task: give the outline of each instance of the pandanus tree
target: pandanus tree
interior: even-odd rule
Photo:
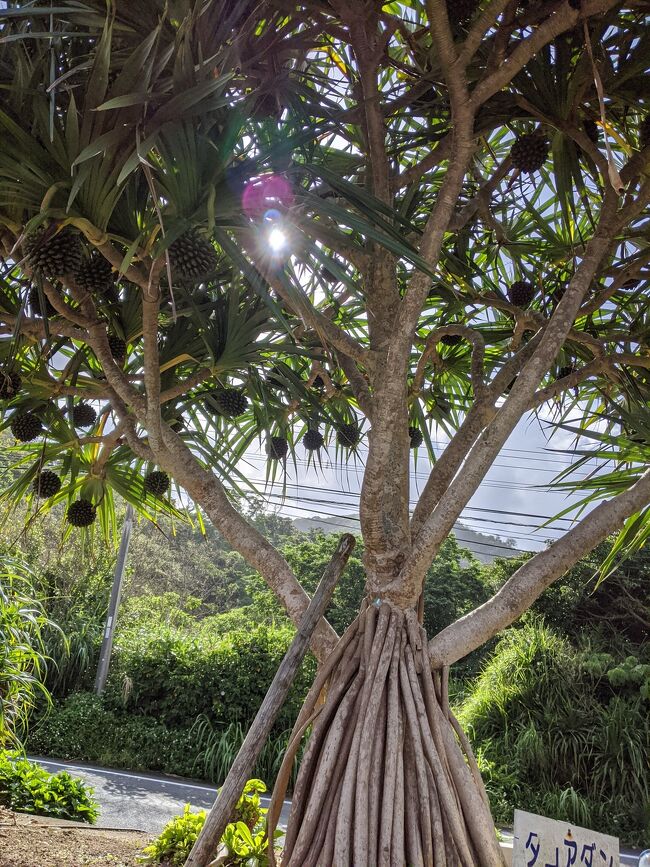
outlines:
[[[341,0],[234,2],[64,0],[51,5],[11,3],[0,14],[0,215],[3,267],[0,297],[2,422],[16,436],[19,472],[6,497],[31,500],[32,516],[65,502],[69,524],[111,529],[115,493],[149,516],[192,502],[263,577],[296,624],[310,601],[283,556],[237,511],[233,495],[249,489],[246,452],[265,449],[270,476],[299,471],[297,456],[315,461],[325,449],[363,465],[360,511],[367,593],[358,618],[341,638],[323,619],[312,637],[320,670],[299,719],[275,792],[280,801],[297,744],[308,736],[282,855],[284,864],[500,864],[501,858],[476,762],[447,702],[448,667],[518,618],[545,589],[613,531],[621,530],[616,554],[642,544],[650,496],[647,431],[650,120],[648,3],[643,0],[484,0],[480,2]],[[494,597],[435,636],[424,634],[419,603],[428,566],[520,420],[539,412],[596,439],[600,463],[569,532],[521,565]],[[409,481],[413,450],[431,458],[430,475],[416,498]],[[436,457],[431,442],[441,435],[449,444]],[[183,496],[169,498],[170,478]]]

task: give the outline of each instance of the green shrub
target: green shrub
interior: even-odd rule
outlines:
[[[222,862],[226,867],[243,864],[262,867],[268,863],[268,842],[265,838],[264,817],[268,811],[261,806],[260,794],[266,791],[266,785],[256,778],[247,782],[235,808],[232,822],[228,824],[222,837],[218,852],[226,857]],[[165,827],[160,836],[144,849],[146,864],[164,864],[170,867],[181,867],[185,862],[205,822],[206,811],[191,813],[189,804],[185,806],[183,815],[174,818]]]
[[[469,688],[458,715],[474,743],[497,823],[510,824],[515,806],[612,833],[631,844],[644,842],[650,832],[650,781],[647,771],[647,757],[650,752],[650,707],[643,694],[647,666],[641,659],[617,657],[597,644],[583,642],[577,648],[539,623],[532,623],[506,632],[480,675]]]
[[[178,816],[168,822],[160,835],[148,846],[142,851],[146,857],[145,863],[155,864],[164,863],[173,867],[181,867],[185,862],[205,822],[206,816],[206,811],[202,810],[195,813],[190,812],[190,805],[186,804],[182,816]]]
[[[611,548],[613,537],[592,550],[558,581],[554,582],[535,602],[531,610],[532,615],[541,615],[548,626],[570,637],[580,633],[592,634],[598,630],[607,630],[608,640],[618,644],[624,638],[636,644],[646,644],[648,639],[647,623],[650,617],[650,584],[647,579],[650,562],[650,547],[645,546],[624,561],[602,582],[598,582],[598,573]],[[497,590],[530,555],[508,559],[499,558],[484,568],[484,579],[492,591]]]
[[[91,694],[81,693],[71,695],[60,705],[56,706],[43,718],[34,723],[27,743],[32,752],[64,759],[83,760],[110,767],[121,767],[133,770],[148,770],[191,776],[195,773],[195,751],[190,730],[172,728],[153,718],[141,716],[122,716],[106,708],[101,698]]]
[[[105,695],[106,707],[117,712],[148,716],[163,720],[168,727],[190,728],[201,713],[215,724],[226,725],[231,722],[247,723],[253,718],[294,635],[291,627],[254,626],[215,636],[204,630],[170,626],[153,619],[124,630],[117,635],[112,668]],[[315,672],[315,661],[308,655],[301,668],[276,723],[278,731],[291,727]]]
[[[89,788],[80,780],[63,771],[53,775],[14,752],[0,752],[0,803],[13,810],[62,819],[83,821],[93,824],[98,816],[98,806],[92,797],[93,790]]]
[[[183,776],[198,777],[217,784],[222,783],[246,735],[246,727],[238,722],[216,727],[205,717],[200,717],[192,728],[172,728],[153,718],[119,713],[107,708],[102,699],[92,694],[80,693],[70,696],[32,726],[27,746],[34,753],[64,759],[87,761],[110,767],[162,772]],[[273,781],[279,769],[290,732],[286,730],[269,738],[264,745],[254,771],[257,776]],[[299,764],[295,761],[294,776]]]

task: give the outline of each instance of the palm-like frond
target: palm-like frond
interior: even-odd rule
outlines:
[[[33,306],[46,305],[44,280],[30,272],[21,241],[41,228],[72,227],[83,239],[86,260],[92,247],[110,241],[122,265],[113,267],[114,287],[92,301],[111,335],[127,344],[123,370],[136,389],[144,388],[142,289],[127,278],[130,267],[146,268],[163,258],[158,341],[161,391],[169,394],[160,411],[198,458],[240,492],[246,489],[245,453],[274,435],[287,438],[291,456],[309,425],[318,425],[340,459],[356,460],[361,452],[336,444],[339,427],[357,422],[367,432],[355,390],[321,330],[301,323],[294,310],[304,301],[366,349],[371,344],[369,260],[378,249],[390,255],[399,297],[417,272],[431,284],[413,339],[408,400],[410,422],[421,429],[430,459],[437,429],[452,437],[474,402],[471,342],[437,343],[416,386],[414,375],[430,332],[453,324],[471,327],[485,344],[484,376],[488,383],[551,315],[583,254],[603,200],[602,141],[606,132],[618,163],[638,150],[647,86],[647,37],[638,10],[616,9],[590,23],[590,41],[606,94],[605,131],[584,32],[561,35],[533,56],[511,83],[486,101],[476,118],[477,145],[435,267],[418,250],[447,175],[447,157],[429,161],[450,137],[452,115],[444,75],[420,4],[384,4],[392,35],[378,68],[385,146],[394,173],[388,198],[373,191],[364,130],[358,120],[357,60],[327,4],[309,3],[289,12],[283,4],[225,0],[115,3],[64,0],[1,10],[0,67],[0,217],[5,263],[0,280],[0,364],[20,371],[26,387],[4,404],[6,428],[11,412],[34,410],[48,423],[46,446],[20,446],[28,477],[9,496],[25,496],[42,455],[68,475],[57,501],[89,491],[108,529],[112,490],[151,511],[142,494],[143,463],[119,436],[108,458],[95,440],[100,428],[77,432],[68,423],[73,395],[93,402],[105,437],[120,423],[98,359],[78,331],[62,333],[60,316],[42,319]],[[633,412],[646,398],[645,350],[649,326],[643,286],[620,285],[600,302],[614,278],[629,270],[645,281],[650,238],[642,216],[626,226],[561,350],[540,383],[560,424],[586,409],[585,432],[618,406]],[[213,247],[214,267],[190,285],[173,274],[174,244],[195,229]],[[514,169],[510,155],[516,137],[539,130],[549,139],[549,157],[533,175]],[[288,233],[290,254],[252,263],[250,243],[262,244],[273,225]],[[215,391],[228,386],[244,391],[249,407],[230,419],[216,412]],[[509,286],[518,279],[535,287],[525,314],[531,330],[515,334],[521,310],[509,300]],[[613,370],[560,387],[565,371],[582,371],[604,352],[613,359]],[[470,87],[480,80],[493,47],[489,37],[479,46],[466,71]],[[80,316],[79,296],[55,284],[70,323]],[[281,180],[281,190],[249,207],[244,194]],[[524,27],[536,27],[546,13],[536,8],[523,13]],[[601,144],[581,138],[585,121],[596,122]],[[320,368],[330,383],[321,392],[309,382]],[[269,459],[267,475],[282,473],[283,463]]]

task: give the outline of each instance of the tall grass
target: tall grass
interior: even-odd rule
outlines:
[[[61,629],[47,629],[44,634],[44,641],[50,661],[48,667],[46,684],[52,695],[59,699],[65,698],[72,690],[81,691],[91,686],[98,661],[103,626],[102,622],[70,613],[61,624]]]
[[[47,667],[47,661],[43,640],[43,632],[48,627],[55,628],[46,616],[42,607],[33,597],[33,574],[24,564],[7,558],[0,569],[0,749],[20,747],[25,734],[30,713],[39,695],[49,700],[49,696],[44,684]]]
[[[195,740],[196,749],[195,772],[197,776],[209,780],[218,785],[224,781],[247,733],[247,726],[238,722],[231,723],[225,727],[217,727],[204,715],[199,715],[192,729],[191,733]],[[269,786],[273,785],[280,768],[291,732],[287,730],[270,736],[264,744],[252,776],[264,780]],[[301,756],[300,750],[294,762],[291,780],[291,787],[295,781]]]
[[[459,709],[459,715],[476,746],[497,821],[510,824],[515,806],[616,834],[629,843],[641,843],[650,837],[650,705],[633,680],[614,687],[607,675],[615,659],[594,644],[576,648],[540,624],[533,623],[506,633]]]

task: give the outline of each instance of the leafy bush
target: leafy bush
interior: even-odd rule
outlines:
[[[6,559],[0,571],[0,748],[11,746],[18,747],[25,732],[29,715],[39,694],[48,698],[47,691],[43,683],[47,667],[42,634],[47,626],[55,627],[48,619],[42,607],[34,598],[31,581],[33,577],[27,566],[15,560]]]
[[[228,824],[222,837],[220,845],[215,853],[221,856],[219,862],[226,867],[243,864],[262,867],[268,863],[268,842],[265,838],[264,817],[268,811],[261,806],[260,793],[266,792],[266,786],[261,780],[253,779],[247,782],[235,808],[232,822]],[[185,862],[205,822],[206,811],[192,813],[188,803],[182,816],[176,817],[167,824],[160,836],[144,849],[147,864],[164,864],[170,867],[181,867]]]
[[[32,752],[64,759],[82,760],[110,767],[164,772],[181,776],[199,777],[217,784],[222,783],[246,735],[246,727],[238,722],[218,727],[202,716],[192,728],[173,728],[154,718],[120,713],[107,709],[102,699],[92,694],[80,693],[69,696],[62,704],[54,706],[47,715],[32,726],[27,746]],[[287,730],[273,736],[265,743],[255,768],[255,774],[269,780],[275,780],[290,735]]]
[[[89,788],[80,780],[63,771],[53,775],[14,752],[0,752],[0,804],[14,810],[62,819],[83,821],[93,824],[98,816],[98,806],[92,797],[93,790]]]
[[[497,823],[511,824],[513,807],[525,804],[527,809],[613,833],[629,843],[641,843],[650,834],[650,780],[647,773],[647,757],[650,752],[650,708],[643,691],[647,667],[643,659],[618,656],[596,643],[583,641],[576,647],[538,622],[532,622],[506,633],[477,680],[471,685],[458,713],[476,748]]]
[[[602,582],[598,583],[598,573],[611,548],[613,538],[602,543],[580,561],[560,580],[551,585],[539,598],[525,617],[541,615],[547,625],[568,636],[574,636],[581,632],[606,631],[610,639],[617,642],[624,638],[637,644],[644,644],[648,639],[648,624],[650,620],[650,586],[647,577],[650,566],[650,547],[646,546],[624,561]],[[517,558],[498,559],[484,569],[484,578],[492,591],[497,590],[530,555]]]
[[[158,720],[143,716],[122,716],[106,708],[101,698],[91,694],[81,693],[69,696],[63,703],[52,708],[49,714],[34,723],[27,743],[32,752],[64,759],[83,760],[110,767],[121,767],[133,770],[148,770],[191,776],[195,773],[195,750],[190,729],[170,728]]]
[[[201,713],[215,724],[226,725],[231,722],[246,723],[253,718],[295,633],[291,627],[254,626],[232,631],[225,635],[215,635],[197,626],[194,630],[165,624],[152,618],[145,623],[138,621],[118,634],[105,699],[106,707],[116,712],[156,717],[170,727],[190,728]],[[291,727],[314,674],[315,662],[309,655],[303,663],[277,721],[277,730]]]
[[[161,834],[148,846],[143,850],[147,863],[154,864],[164,863],[173,867],[179,866],[184,864],[205,822],[206,816],[206,810],[191,813],[190,804],[186,804],[182,816],[176,817],[167,823]]]

